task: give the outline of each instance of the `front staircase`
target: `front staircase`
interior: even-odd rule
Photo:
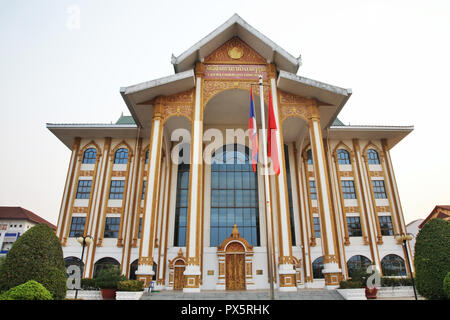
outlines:
[[[181,291],[173,291],[147,292],[142,296],[141,300],[270,300],[270,294],[268,290],[230,291],[205,291],[207,290],[196,293],[184,293]],[[296,292],[281,292],[275,291],[274,296],[275,300],[344,300],[342,296],[335,290],[319,289],[300,289]]]

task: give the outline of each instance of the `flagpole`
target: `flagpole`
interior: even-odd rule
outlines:
[[[267,230],[266,228],[267,244],[267,253],[269,257],[268,262],[269,275],[270,291],[270,299],[273,300],[274,298],[273,272],[272,255],[272,228],[271,211],[270,198],[269,181],[268,170],[267,147],[265,123],[264,96],[263,85],[263,79],[261,75],[259,77],[260,97],[261,119],[262,124],[263,146],[263,154],[264,176],[265,182],[266,218],[266,222]]]

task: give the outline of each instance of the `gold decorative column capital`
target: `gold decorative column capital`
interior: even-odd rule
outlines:
[[[159,96],[155,99],[155,103],[153,111],[153,116],[152,120],[161,120],[162,118],[163,107],[165,102],[165,98],[163,96]]]
[[[198,77],[203,77],[204,75],[205,69],[205,65],[203,63],[199,62],[197,62],[195,68],[195,75]]]

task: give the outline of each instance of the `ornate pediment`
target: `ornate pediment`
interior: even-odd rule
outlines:
[[[215,50],[209,55],[204,59],[204,63],[211,64],[243,64],[241,65],[250,64],[267,64],[267,62],[264,58],[248,45],[238,37],[233,37]]]

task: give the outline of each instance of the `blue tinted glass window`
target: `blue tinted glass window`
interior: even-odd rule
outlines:
[[[292,191],[290,167],[289,158],[289,150],[287,145],[285,143],[284,148],[285,163],[286,171],[286,176],[288,192],[289,209],[290,215],[290,219],[291,237],[292,245],[294,246],[296,245],[295,232],[295,228],[294,211],[293,204]]]
[[[249,162],[248,148],[241,145],[227,145],[216,151],[212,158],[211,173],[211,206],[210,229],[210,246],[216,246],[220,245],[222,241],[231,235],[232,229],[235,223],[241,236],[245,238],[249,243],[255,246],[259,246],[260,237],[259,230],[259,211],[258,194],[257,173],[253,172],[252,166]]]
[[[89,199],[91,190],[92,180],[79,180],[77,189],[76,198],[77,199]]]
[[[96,162],[96,160],[97,150],[94,148],[88,148],[84,153],[82,163],[85,164],[92,164]]]
[[[128,150],[125,148],[121,148],[117,150],[115,154],[114,164],[126,164],[128,159]]]
[[[343,149],[339,149],[337,153],[337,157],[339,165],[340,164],[351,164],[350,157],[350,155],[348,151]]]
[[[111,181],[110,190],[109,199],[123,199],[124,188],[125,184],[125,180],[113,180]]]
[[[380,164],[379,155],[377,151],[373,149],[368,149],[367,152],[368,163],[371,164]]]
[[[84,217],[73,217],[71,223],[70,231],[69,233],[69,237],[76,237],[83,236],[84,229],[85,225],[86,218]]]
[[[188,211],[189,180],[190,166],[189,164],[183,164],[178,165],[177,182],[176,204],[175,213],[174,246],[186,246],[187,215]]]
[[[106,219],[104,233],[104,238],[118,238],[119,229],[120,223],[120,217],[107,217]]]

